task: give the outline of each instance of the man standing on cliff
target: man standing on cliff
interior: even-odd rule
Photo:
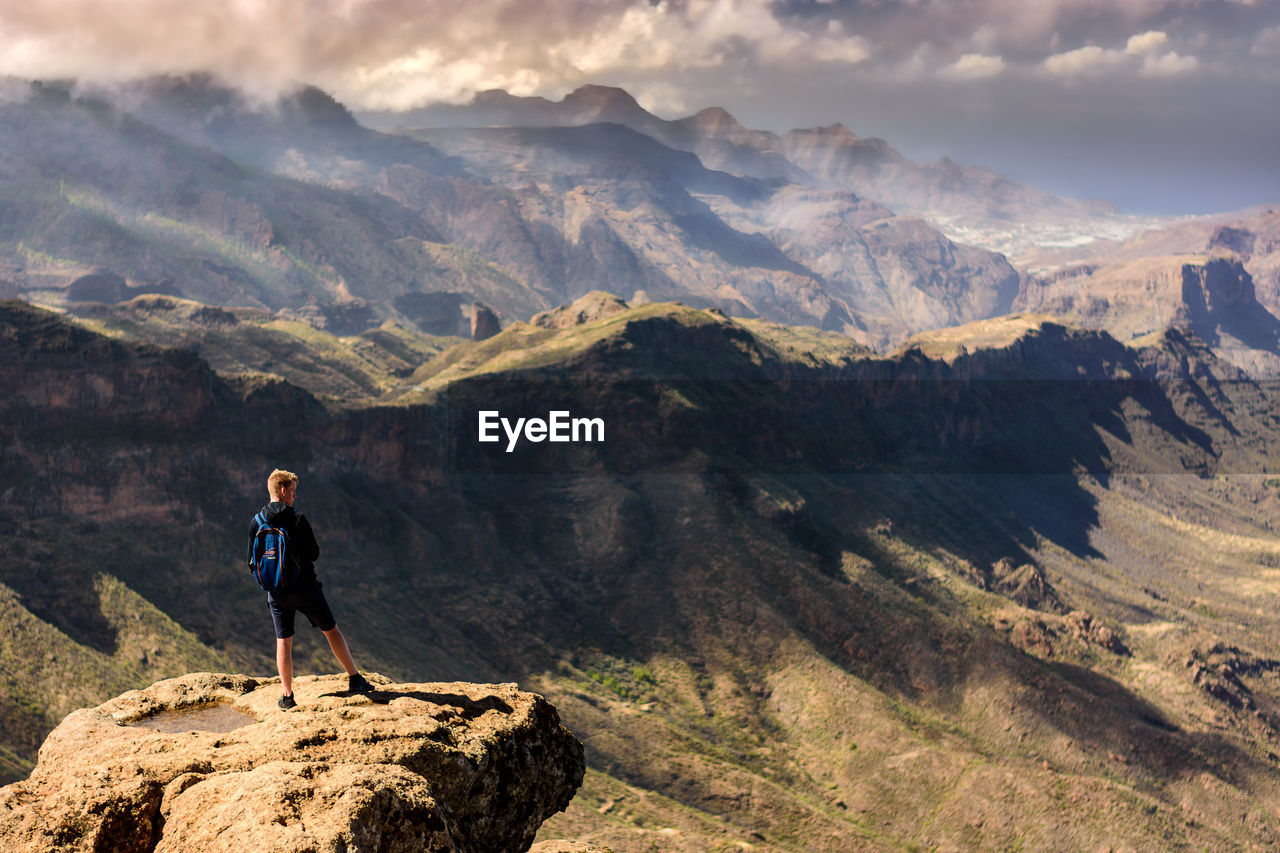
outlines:
[[[277,704],[285,711],[296,706],[292,688],[292,641],[296,611],[301,611],[314,626],[323,632],[336,658],[349,675],[349,692],[370,692],[374,688],[357,670],[345,639],[328,605],[315,572],[315,561],[319,556],[319,547],[312,529],[305,516],[295,511],[293,505],[296,499],[298,478],[295,474],[278,468],[270,474],[267,482],[270,502],[259,512],[267,525],[284,531],[288,538],[289,546],[298,561],[300,571],[296,586],[287,592],[268,591],[267,598],[277,637],[276,658],[284,694]],[[254,543],[259,527],[256,515],[250,529],[249,561],[252,568]]]

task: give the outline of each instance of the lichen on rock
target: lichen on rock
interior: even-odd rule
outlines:
[[[278,711],[279,679],[259,681],[242,675],[198,673],[167,680],[67,716],[45,741],[30,779],[0,789],[0,849],[7,851],[103,851],[173,853],[192,851],[491,851],[527,851],[541,822],[567,805],[583,779],[583,746],[560,723],[555,709],[539,695],[520,691],[514,684],[399,684],[371,674],[376,690],[368,695],[348,693],[342,676],[296,678],[297,709]],[[230,731],[163,732],[140,724],[156,716],[219,703],[243,712],[247,723]]]

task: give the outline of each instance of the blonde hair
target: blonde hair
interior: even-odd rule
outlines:
[[[274,498],[279,497],[284,487],[296,486],[298,479],[297,475],[289,471],[277,468],[269,475],[267,483],[270,496]]]

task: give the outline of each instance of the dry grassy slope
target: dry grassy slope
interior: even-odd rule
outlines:
[[[80,565],[69,565],[66,537],[56,534],[55,545],[11,528],[3,551],[6,583],[0,583],[0,617],[6,629],[0,635],[0,659],[4,664],[4,676],[0,683],[0,780],[10,781],[27,776],[36,750],[50,729],[66,714],[99,700],[106,692],[131,690],[141,684],[191,671],[213,670],[226,665],[225,657],[207,648],[193,635],[92,560],[83,559]],[[45,566],[39,574],[30,574],[34,566]]]
[[[80,324],[106,335],[197,351],[215,370],[224,375],[270,374],[341,406],[369,403],[394,392],[414,370],[461,339],[454,337],[425,334],[391,321],[352,336],[329,333],[291,314],[252,309],[221,309],[170,296],[142,295],[115,306],[84,302],[68,309]]]
[[[1130,561],[1101,567],[1040,536],[1031,551],[1070,601],[1123,632],[1135,654],[1123,658],[1079,641],[1057,621],[976,589],[965,580],[965,502],[998,496],[957,484],[944,491],[931,484],[933,504],[915,507],[920,528],[887,534],[863,527],[861,552],[842,552],[839,579],[793,567],[798,554],[744,528],[706,548],[684,551],[676,570],[700,564],[706,588],[684,575],[671,604],[691,623],[682,635],[701,652],[693,668],[671,652],[644,663],[654,683],[623,672],[613,676],[639,695],[600,700],[590,661],[548,677],[545,689],[570,720],[587,732],[595,769],[621,778],[641,791],[622,791],[598,777],[548,832],[595,838],[621,849],[728,849],[738,839],[776,850],[894,849],[898,847],[1088,849],[1105,844],[1167,849],[1275,842],[1273,724],[1215,698],[1196,685],[1188,657],[1212,658],[1213,632],[1187,631],[1201,620],[1188,601],[1170,606],[1163,619],[1180,626],[1178,641],[1159,637]],[[854,520],[872,518],[877,510],[910,518],[899,506],[923,500],[918,482],[852,482],[834,496]],[[661,808],[643,790],[655,790],[727,820],[710,833],[678,808]],[[1241,676],[1271,717],[1277,683],[1265,672]],[[1049,622],[1049,642],[1018,651],[1019,623]],[[1261,630],[1243,647],[1275,654]],[[770,574],[755,567],[773,566],[779,587],[744,580]],[[1101,502],[1107,513],[1124,501],[1107,495]],[[668,848],[670,827],[684,846]],[[1043,483],[1019,484],[1034,495]],[[1113,582],[1099,591],[1098,574]]]
[[[6,401],[4,474],[17,488],[1,506],[10,532],[46,541],[70,582],[102,571],[115,576],[243,670],[271,671],[258,597],[237,565],[242,523],[263,472],[279,462],[304,473],[303,508],[323,530],[322,574],[362,664],[408,678],[518,679],[549,696],[588,747],[589,781],[567,813],[550,821],[541,836],[597,839],[617,850],[1023,848],[1227,849],[1277,843],[1275,607],[1269,607],[1274,483],[1240,473],[1273,469],[1272,391],[1236,377],[1194,341],[1174,333],[1139,351],[1098,334],[1033,323],[1011,335],[985,330],[947,362],[927,358],[929,343],[889,359],[840,348],[818,333],[741,324],[679,306],[644,306],[566,330],[516,330],[442,355],[437,377],[589,375],[596,390],[583,401],[608,402],[610,374],[749,378],[730,414],[694,406],[662,414],[683,455],[612,474],[608,465],[553,475],[485,474],[443,464],[431,405],[326,414],[283,385],[212,382],[208,417],[158,435],[112,430],[114,408],[100,399],[71,431],[38,430],[31,409]],[[22,400],[34,400],[14,370],[82,374],[107,356],[117,376],[143,353],[63,331],[54,320],[6,315],[5,336],[41,333],[51,344],[6,361]],[[938,441],[993,441],[1015,460],[1046,459],[1043,469],[938,473],[970,457],[942,454]],[[1015,384],[973,378],[1026,379],[1047,363],[1049,376],[1165,376],[1164,386],[1051,382],[1035,399],[1000,396]],[[1008,587],[1001,557],[1052,584],[1065,608],[1032,610],[1034,583]],[[299,671],[331,669],[323,650],[305,633],[298,638]],[[883,451],[881,471],[826,454],[830,446]],[[157,543],[157,529],[182,544],[177,563]],[[5,582],[32,562],[10,553]],[[28,655],[35,626],[15,640],[15,654]],[[943,393],[922,379],[952,375]],[[307,426],[281,427],[283,411]],[[34,501],[47,481],[63,488]]]

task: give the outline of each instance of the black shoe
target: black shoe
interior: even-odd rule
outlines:
[[[349,676],[349,683],[348,692],[353,693],[369,693],[375,690],[374,686],[367,681],[359,672]]]
[[[297,704],[292,694],[284,694],[277,703],[280,709],[285,710],[294,708]]]

